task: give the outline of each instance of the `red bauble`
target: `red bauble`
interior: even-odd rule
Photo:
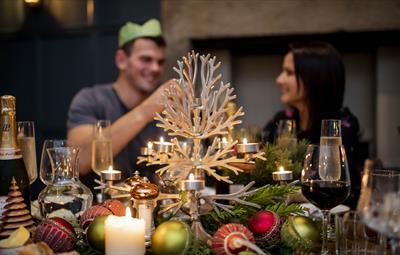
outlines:
[[[33,236],[34,242],[45,241],[56,253],[60,252],[64,252],[72,250],[77,240],[76,234],[72,225],[62,218],[55,217],[46,219],[40,224],[38,226]]]
[[[95,205],[86,210],[82,215],[80,220],[80,224],[81,228],[85,230],[90,224],[94,219],[95,217],[100,216],[104,216],[113,214],[110,210],[105,207],[101,205]]]
[[[106,207],[109,210],[115,215],[118,216],[125,216],[125,213],[126,207],[121,201],[114,199],[110,199],[103,202],[102,206]]]
[[[271,211],[260,211],[253,215],[249,220],[248,226],[255,236],[257,240],[276,240],[279,236],[279,232],[281,225],[281,221],[278,215]]]
[[[226,254],[231,255],[236,255],[243,251],[248,250],[247,246],[237,242],[238,239],[248,241],[255,244],[255,240],[250,230],[244,226],[240,224],[227,224],[218,229],[218,231],[214,234],[212,244],[213,253],[217,255],[222,255]]]

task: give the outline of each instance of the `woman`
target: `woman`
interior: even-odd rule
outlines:
[[[342,140],[347,153],[353,187],[351,202],[351,206],[354,207],[357,199],[360,179],[359,167],[355,166],[358,160],[356,153],[359,141],[359,126],[357,118],[346,108],[342,107],[344,95],[345,83],[345,68],[341,57],[337,50],[330,44],[323,42],[312,42],[308,43],[296,43],[290,44],[290,51],[286,54],[284,58],[282,71],[276,80],[281,89],[281,94],[280,101],[288,107],[284,110],[277,113],[271,121],[264,127],[262,137],[265,142],[272,142],[277,136],[277,124],[279,120],[290,119],[296,120],[297,128],[297,139],[306,139],[313,143],[319,143],[321,124],[321,119],[340,119],[342,124]]]

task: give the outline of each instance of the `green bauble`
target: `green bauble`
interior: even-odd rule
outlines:
[[[91,247],[96,250],[103,251],[105,250],[105,228],[104,224],[107,217],[107,215],[103,216],[97,216],[90,224],[88,228],[86,233],[87,239],[88,242]]]
[[[152,236],[151,245],[152,252],[157,255],[177,255],[184,254],[188,248],[191,242],[191,230],[189,226],[185,223],[181,221],[174,220],[170,220],[163,223],[158,226],[154,232]]]
[[[319,247],[320,243],[320,231],[318,227],[310,218],[303,216],[290,216],[284,224],[281,229],[281,239],[286,245],[294,250],[307,251],[311,251]]]

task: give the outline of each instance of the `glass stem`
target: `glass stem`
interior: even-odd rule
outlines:
[[[322,245],[321,254],[328,254],[328,246],[327,233],[329,221],[329,210],[322,210],[323,217],[322,226]]]
[[[390,240],[392,255],[400,255],[400,239],[395,238],[391,238]]]

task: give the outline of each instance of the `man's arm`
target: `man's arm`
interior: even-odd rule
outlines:
[[[156,112],[161,112],[164,107],[162,103],[162,97],[163,91],[171,84],[167,82],[158,88],[155,92],[139,105],[115,121],[111,126],[111,131],[113,156],[117,155],[135,136],[139,134],[146,125],[153,120]],[[79,166],[79,171],[83,176],[91,172],[91,157],[92,125],[83,124],[85,125],[80,125],[68,130],[67,137],[69,143],[75,145],[79,145],[81,148]]]

